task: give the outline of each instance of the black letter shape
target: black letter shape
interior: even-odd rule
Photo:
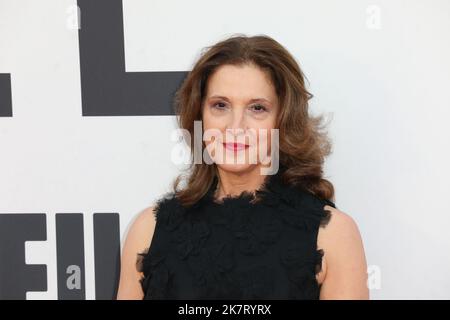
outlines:
[[[85,300],[85,264],[84,237],[83,214],[79,213],[57,213],[55,216],[56,232],[57,266],[58,300]],[[67,280],[70,282],[69,276],[74,276],[78,278],[80,286],[72,288],[68,285]],[[73,274],[73,268],[79,269],[79,274]]]
[[[94,233],[95,272],[95,295],[97,300],[116,300],[120,271],[120,222],[118,213],[95,213],[93,217]]]
[[[12,108],[11,87],[11,81],[10,74],[6,74],[0,73],[0,117],[12,117]]]
[[[26,300],[26,291],[47,291],[47,265],[31,265],[25,264],[25,241],[43,241],[47,240],[46,233],[46,214],[0,214],[0,299],[17,299]]]
[[[122,0],[78,0],[78,5],[80,9],[79,43],[82,101],[82,116],[123,116],[146,115],[174,115],[172,98],[177,88],[185,77],[188,72],[125,72],[123,16]],[[161,30],[153,30],[157,32]]]

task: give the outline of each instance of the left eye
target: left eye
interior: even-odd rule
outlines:
[[[265,107],[262,105],[255,105],[251,107],[253,110],[259,113],[259,112],[263,112],[267,110],[266,107]]]
[[[221,110],[225,109],[226,105],[224,103],[220,102],[216,103],[211,106],[216,109]]]

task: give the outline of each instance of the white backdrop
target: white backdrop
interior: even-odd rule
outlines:
[[[450,113],[450,2],[445,0],[385,1],[346,0],[294,1],[189,1],[123,0],[125,64],[127,71],[189,71],[202,48],[235,33],[267,34],[281,43],[296,57],[309,80],[312,94],[311,112],[330,114],[329,132],[334,142],[333,155],[327,159],[325,174],[336,187],[336,206],[356,219],[363,237],[368,263],[372,299],[450,299],[450,234],[450,210],[447,203],[450,177],[449,127],[447,123]],[[13,117],[0,117],[0,213],[46,213],[47,240],[25,242],[25,263],[47,265],[48,291],[27,292],[26,299],[57,299],[55,213],[83,213],[84,233],[86,299],[95,299],[93,233],[92,217],[95,212],[119,213],[122,242],[132,218],[168,189],[179,168],[170,161],[172,148],[171,133],[176,124],[174,116],[82,116],[78,28],[73,25],[76,0],[0,0],[0,73],[10,73]]]

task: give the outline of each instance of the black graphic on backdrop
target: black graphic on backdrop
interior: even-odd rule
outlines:
[[[55,214],[56,236],[57,260],[58,296],[58,300],[80,300],[85,299],[85,269],[84,258],[85,254],[84,245],[84,239],[83,214],[67,214]],[[58,280],[63,278],[63,282]]]
[[[56,232],[56,250],[58,299],[62,300],[85,299],[85,255],[83,213],[61,213],[55,215],[55,231],[47,231],[46,214],[26,214],[0,213],[0,299],[26,299],[26,291],[47,291],[48,273],[46,265],[25,264],[25,241],[47,241],[47,232]],[[119,214],[115,213],[97,213],[93,215],[95,278],[95,299],[115,299],[117,292],[118,283],[120,272],[120,237]]]
[[[46,265],[29,265],[25,264],[25,241],[43,241],[47,240],[46,231],[46,214],[0,214],[0,299],[26,299],[26,291],[47,291],[47,269]]]
[[[11,86],[11,75],[9,74],[0,73],[0,117],[12,117],[12,107]]]
[[[82,108],[82,116],[174,115],[172,96],[188,72],[125,72],[125,66],[122,0],[78,0],[81,17],[81,27],[79,31],[79,42]],[[26,291],[47,291],[47,265],[25,265],[25,241],[47,241],[46,214],[0,214],[0,299],[26,299]],[[84,239],[83,218],[82,214],[57,214],[55,218],[56,224],[58,292],[58,299],[85,299]],[[96,299],[108,299],[115,298],[120,270],[120,233],[118,214],[94,214],[95,281]],[[13,117],[11,86],[11,74],[0,73],[0,117]],[[68,281],[69,276],[74,276],[73,281]]]
[[[125,57],[122,0],[77,0],[80,11],[79,48],[82,104],[82,116],[125,116],[148,115],[173,115],[173,95],[188,72],[181,71],[125,72]],[[12,117],[11,80],[10,74],[0,74],[0,117]],[[160,30],[150,30],[144,34],[151,36],[151,32],[160,32]]]
[[[80,63],[82,98],[82,116],[123,116],[146,115],[170,115],[174,114],[172,106],[173,95],[186,75],[186,72],[125,72],[123,17],[122,0],[78,0],[78,5],[80,9],[81,25],[79,32]],[[148,30],[141,36],[151,36],[151,32],[163,32],[159,30]]]

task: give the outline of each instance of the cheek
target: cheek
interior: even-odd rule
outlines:
[[[208,129],[217,129],[221,130],[223,125],[224,125],[224,121],[223,118],[218,117],[211,112],[210,110],[206,109],[205,110],[202,117],[203,127],[203,128]]]
[[[257,135],[257,139],[261,138],[262,140],[266,135],[269,139],[271,130],[275,128],[275,121],[271,118],[266,118],[268,119],[264,119],[264,121],[252,121],[252,123],[249,123],[249,128],[251,128],[255,131]]]
[[[258,150],[262,149],[266,149],[269,154],[271,150],[272,130],[275,129],[274,124],[270,122],[266,124],[268,125],[257,127],[259,128],[255,128],[257,136],[256,135],[257,146]]]
[[[202,121],[202,129],[203,135],[202,140],[203,138],[207,139],[202,142],[206,145],[208,145],[215,142],[220,142],[222,138],[221,136],[217,137],[217,140],[216,138],[217,130],[221,132],[218,134],[222,134],[224,132],[224,128],[222,128],[224,125],[224,121],[219,119],[210,113],[207,112],[203,114]],[[209,130],[210,130],[209,135],[205,133]]]

